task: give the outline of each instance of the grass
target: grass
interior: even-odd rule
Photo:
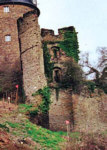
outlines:
[[[19,112],[22,113],[26,114],[26,112],[29,116],[34,117],[38,114],[39,109],[32,105],[22,104],[20,104],[19,107]]]
[[[0,124],[0,128],[5,130],[5,131],[9,132],[9,128],[5,125],[7,124]]]
[[[41,146],[41,150],[61,150],[63,145],[64,147],[67,140],[67,133],[65,132],[59,131],[61,132],[54,132],[36,125],[36,124],[31,123],[27,118],[25,114],[28,112],[29,113],[31,113],[36,110],[35,106],[31,105],[24,104],[20,104],[18,108],[18,111],[14,112],[10,115],[9,115],[7,120],[7,116],[5,122],[2,124],[0,124],[0,128],[3,128],[4,130],[8,130],[9,133],[15,137],[19,139],[24,139],[28,137],[29,137],[36,143],[35,150],[38,149],[38,145]],[[75,139],[79,138],[79,133],[75,132],[77,133],[71,133],[70,136]],[[12,117],[12,116],[16,116],[17,119],[15,121]],[[19,117],[19,113],[20,115],[22,117]]]
[[[24,113],[28,112],[32,110],[33,106],[32,104],[30,105],[24,104],[20,104],[19,107],[19,111],[20,113]]]
[[[62,131],[58,132],[54,132],[49,130],[36,125],[32,123],[28,120],[27,120],[23,123],[16,123],[6,122],[10,127],[14,129],[12,133],[12,134],[16,136],[20,136],[24,138],[28,137],[32,138],[33,142],[34,140],[35,142],[40,144],[44,149],[45,150],[51,149],[52,150],[61,150],[60,145],[63,145],[61,144],[67,141],[62,137],[66,137],[67,135],[67,133]],[[74,132],[70,134],[70,137],[73,139],[78,139],[80,137],[80,133],[78,132]],[[36,150],[36,147],[35,148]]]
[[[6,122],[6,124],[8,124],[12,129],[13,127],[13,132],[11,133],[17,136],[20,136],[24,138],[28,137],[32,138],[32,140],[36,142],[37,143],[38,143],[44,148],[47,150],[49,149],[56,150],[60,150],[60,143],[64,142],[65,140],[65,139],[61,137],[67,134],[64,132],[54,132],[43,128],[32,123],[28,120],[25,121],[27,122],[21,123],[16,123]],[[36,147],[35,148],[36,150]]]

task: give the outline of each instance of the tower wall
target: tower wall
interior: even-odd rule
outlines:
[[[10,94],[10,92],[12,92],[14,93],[16,89],[15,86],[17,83],[19,86],[19,95],[22,96],[22,75],[20,59],[20,54],[19,43],[17,26],[17,22],[18,18],[23,16],[23,14],[29,11],[33,10],[33,8],[27,6],[15,4],[16,5],[9,4],[1,4],[0,2],[0,80],[0,96],[1,96],[6,93]],[[6,39],[4,38],[8,37],[9,35],[10,41],[6,41]],[[7,12],[6,13],[7,9],[6,7],[8,7],[9,11]],[[5,12],[4,10],[5,7]],[[5,1],[3,2],[5,3]]]
[[[6,69],[10,70],[11,69],[15,70],[17,69],[19,70],[20,63],[20,59],[19,42],[18,38],[17,23],[17,19],[22,16],[23,16],[23,14],[27,12],[32,10],[32,8],[26,6],[20,5],[12,5],[6,4],[8,5],[1,5],[0,8],[0,70],[4,70]],[[11,41],[7,42],[5,41],[5,37],[6,35],[10,35],[11,37]],[[4,7],[7,6],[9,7],[9,12],[4,12]]]
[[[64,89],[60,87],[61,78],[63,78],[63,76],[66,70],[66,68],[64,65],[65,62],[68,62],[73,59],[72,58],[67,56],[65,52],[59,47],[59,42],[64,41],[64,33],[67,31],[74,31],[74,27],[70,26],[72,27],[63,28],[58,30],[59,35],[55,35],[53,30],[43,29],[41,31],[41,35],[43,39],[43,43],[47,42],[47,48],[49,52],[51,58],[50,59],[51,62],[54,63],[53,69],[52,72],[53,75],[52,76],[51,83],[50,81],[49,85],[51,89],[51,102],[49,112],[49,125],[50,129],[56,131],[61,130],[66,131],[67,129],[67,128],[65,123],[67,119],[70,123],[70,128],[73,129],[74,122],[73,117],[73,112],[72,93],[72,89],[70,88]],[[56,55],[55,52],[55,48],[56,50]],[[57,81],[54,80],[58,79],[57,80]]]
[[[35,103],[35,100],[33,96],[32,98],[32,94],[39,89],[42,89],[45,85],[46,87],[46,81],[44,73],[43,53],[41,42],[40,29],[40,28],[38,24],[38,17],[35,12],[36,11],[32,11],[25,14],[24,17],[19,19],[18,22],[19,36],[21,51],[21,56],[23,72],[23,84],[26,96],[27,96],[27,102],[34,103]]]

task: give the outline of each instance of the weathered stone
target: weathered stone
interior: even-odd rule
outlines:
[[[73,116],[72,101],[72,95],[70,91],[71,90],[63,90],[61,89],[57,92],[59,92],[58,95],[58,97],[56,97],[57,93],[56,95],[56,90],[54,89],[52,89],[51,96],[51,102],[52,102],[50,106],[49,115],[49,121],[50,129],[57,131],[57,130],[61,130],[66,131],[67,129],[67,127],[65,123],[66,120],[69,120],[71,125],[71,130],[73,127],[73,118],[72,114]]]
[[[1,5],[0,8],[0,15],[1,13],[0,18],[0,70],[4,71],[6,67],[9,70],[14,68],[15,71],[17,68],[18,63],[20,66],[20,57],[19,42],[18,35],[17,24],[17,20],[18,18],[23,16],[23,14],[34,9],[31,8],[26,6],[20,5],[8,5],[10,4],[6,5],[7,6],[9,6],[10,11],[9,13],[5,13],[3,10],[5,5]],[[11,41],[7,42],[5,41],[5,37],[6,35],[10,35],[11,37]]]
[[[73,95],[73,108],[74,114],[73,112],[74,116],[74,130],[76,131],[85,132],[89,133],[87,132],[100,132],[106,130],[107,130],[107,108],[106,101],[107,103],[106,99],[107,97],[103,92],[103,94],[102,96],[97,94],[95,97],[82,97],[84,96]]]
[[[24,17],[19,19],[18,21],[19,37],[20,45],[21,57],[23,72],[23,84],[24,88],[27,98],[27,102],[31,103],[35,103],[35,97],[34,97],[31,95],[37,91],[37,90],[42,89],[45,85],[46,87],[46,81],[44,73],[43,53],[43,51],[41,47],[41,43],[40,28],[38,24],[38,18],[35,12],[36,11],[31,11],[33,12],[29,12],[25,14],[24,13]],[[28,41],[30,42],[27,42]]]
[[[69,62],[72,58],[67,56],[63,50],[59,47],[59,41],[64,41],[64,33],[67,31],[74,31],[74,27],[70,26],[72,27],[63,28],[58,30],[59,34],[58,35],[54,35],[54,31],[53,30],[43,29],[41,31],[42,38],[42,42],[46,42],[47,43],[47,47],[49,51],[49,53],[51,57],[51,62],[55,63],[54,64],[53,72],[52,81],[49,85],[51,89],[51,101],[49,113],[49,123],[50,129],[55,130],[61,130],[66,131],[67,129],[67,125],[66,127],[65,121],[68,120],[70,121],[71,129],[72,131],[73,127],[73,117],[72,100],[72,96],[71,89],[64,89],[66,90],[61,89],[59,85],[61,80],[62,80],[65,70],[66,72],[66,68],[64,65],[65,62]],[[55,80],[59,80],[58,82]],[[56,88],[59,87],[59,89]],[[56,48],[56,53],[55,51]]]

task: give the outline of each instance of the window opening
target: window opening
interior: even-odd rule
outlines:
[[[4,12],[8,13],[9,11],[9,7],[7,6],[4,7]]]
[[[54,58],[57,58],[57,49],[55,49],[53,50],[54,54]]]
[[[55,70],[55,74],[54,79],[56,82],[60,82],[60,75],[59,70]]]
[[[6,35],[5,38],[6,43],[7,42],[11,41],[11,36],[10,35]]]

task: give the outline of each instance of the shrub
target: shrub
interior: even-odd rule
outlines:
[[[86,84],[90,92],[94,93],[95,88],[96,86],[95,82],[91,81],[87,81]]]
[[[81,87],[83,82],[83,72],[80,66],[76,63],[71,60],[69,61],[68,61],[64,63],[64,67],[66,68],[64,74],[63,72],[61,83],[61,87],[66,88],[72,87],[73,92],[79,93],[81,91]]]

